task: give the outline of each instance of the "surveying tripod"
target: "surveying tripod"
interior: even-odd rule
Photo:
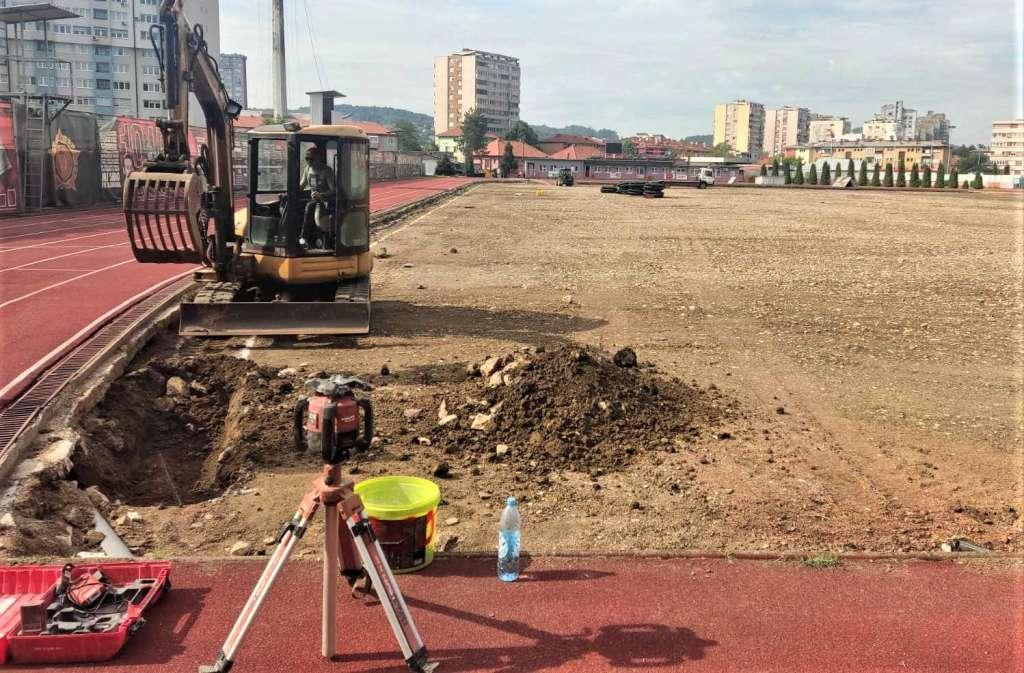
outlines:
[[[366,446],[372,436],[372,409],[368,399],[356,399],[350,386],[363,382],[335,377],[310,381],[316,393],[309,399],[301,400],[296,410],[296,440],[303,448],[306,443],[304,432],[319,443],[324,462],[322,473],[302,499],[293,517],[282,527],[273,553],[231,630],[214,664],[199,667],[199,673],[226,673],[232,668],[236,654],[257,613],[297,543],[304,535],[313,516],[322,505],[325,515],[323,582],[322,655],[330,659],[336,653],[336,608],[340,550],[341,572],[353,588],[360,578],[365,578],[375,589],[406,662],[413,673],[431,673],[438,665],[428,660],[427,651],[364,510],[360,496],[353,491],[354,481],[342,479],[340,465],[353,446]],[[359,436],[359,412],[363,415],[363,433]]]

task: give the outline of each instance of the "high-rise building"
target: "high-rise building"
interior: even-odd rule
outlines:
[[[77,17],[48,21],[45,36],[43,21],[18,24],[17,37],[13,28],[0,35],[0,43],[11,67],[0,67],[0,93],[45,94],[70,98],[69,109],[89,112],[102,116],[129,116],[143,118],[165,117],[164,98],[159,81],[160,68],[150,38],[149,26],[158,22],[159,0],[118,0],[114,2],[91,2],[65,7]],[[219,0],[185,0],[186,14],[191,24],[202,24],[209,52],[216,59],[219,54]],[[192,104],[189,122],[202,126],[203,116],[197,105]],[[8,0],[9,7],[35,3],[36,0]]]
[[[719,104],[715,107],[714,130],[714,145],[726,143],[733,151],[750,159],[759,157],[764,143],[765,113],[763,104],[742,100],[738,100],[728,103]]]
[[[243,109],[248,107],[247,92],[247,56],[240,54],[222,54],[219,61],[219,69],[222,80],[229,95],[233,100],[241,104]]]
[[[488,118],[488,131],[501,135],[509,131],[519,119],[520,87],[520,66],[517,58],[471,49],[464,49],[458,52],[434,58],[434,123],[435,135],[460,126],[465,113],[472,109],[482,112]]]
[[[990,152],[990,159],[1002,172],[1008,165],[1011,175],[1024,175],[1024,118],[1012,120],[1002,121],[993,121],[992,126],[992,138]]]
[[[782,155],[786,147],[807,143],[809,132],[810,113],[808,109],[789,106],[767,110],[765,114],[763,148],[763,153],[772,156]]]
[[[863,127],[864,140],[893,141],[913,141],[917,139],[917,110],[905,108],[903,101],[896,101],[895,103],[883,105],[878,113],[870,120],[866,122]]]
[[[924,115],[917,118],[917,140],[934,140],[943,141],[948,143],[950,138],[950,130],[955,127],[951,125],[944,113],[934,112],[930,110]]]
[[[842,117],[822,115],[812,115],[808,125],[808,143],[816,143],[840,140],[843,136],[850,133],[850,123],[848,118]]]

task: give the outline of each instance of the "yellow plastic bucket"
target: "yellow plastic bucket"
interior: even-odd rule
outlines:
[[[434,557],[437,508],[441,498],[439,486],[428,480],[411,476],[388,476],[368,479],[355,484],[355,492],[360,495],[371,524],[391,567],[394,572],[409,572],[421,569],[430,564]]]

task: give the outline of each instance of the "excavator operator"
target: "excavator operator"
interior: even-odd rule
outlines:
[[[335,176],[333,171],[326,163],[320,148],[313,146],[307,149],[305,153],[305,166],[299,189],[309,192],[309,199],[305,208],[300,245],[315,247],[315,242],[319,233],[323,233],[325,237],[330,231],[318,231],[317,214],[317,207],[322,208],[324,213],[332,213],[335,188]]]

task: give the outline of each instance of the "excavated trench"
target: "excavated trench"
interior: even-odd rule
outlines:
[[[247,477],[256,465],[275,464],[291,452],[290,433],[292,383],[277,378],[276,370],[261,368],[249,361],[226,356],[189,356],[154,359],[116,381],[103,401],[83,423],[72,476],[82,487],[95,486],[111,500],[119,500],[126,505],[149,506],[190,504],[216,497],[238,480]]]

